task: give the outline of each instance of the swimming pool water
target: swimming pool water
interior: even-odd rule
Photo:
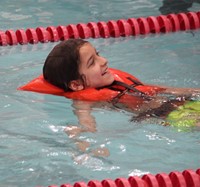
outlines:
[[[181,5],[187,4],[187,1],[181,0],[174,0],[175,5],[165,5],[164,1],[148,0],[127,0],[123,1],[119,0],[109,0],[111,1],[103,0],[100,1],[96,0],[85,0],[81,2],[78,0],[69,1],[71,0],[62,0],[58,1],[54,0],[31,0],[27,1],[21,0],[8,0],[6,1],[0,1],[0,19],[1,23],[0,26],[0,30],[15,29],[24,28],[43,26],[45,27],[51,25],[57,26],[58,25],[66,25],[71,23],[75,23],[74,24],[83,22],[86,23],[92,21],[96,22],[99,21],[107,21],[112,19],[115,20],[125,18],[123,19],[134,17],[145,17],[155,15],[153,16],[159,15],[165,13],[160,11],[160,7],[164,7],[164,10],[170,10],[174,8],[172,7],[180,5],[180,11],[181,13]],[[186,10],[188,11],[200,11],[200,4],[198,0],[194,0],[192,4]],[[185,9],[182,9],[183,13]]]
[[[199,167],[200,141],[199,128],[190,129],[186,132],[170,127],[162,127],[155,122],[138,123],[130,122],[132,114],[127,112],[102,108],[94,108],[92,112],[97,122],[97,132],[81,134],[79,139],[88,141],[91,145],[86,153],[80,152],[75,145],[75,141],[69,138],[63,131],[66,126],[72,124],[77,125],[77,120],[73,113],[72,101],[61,97],[19,91],[15,89],[42,73],[43,61],[56,42],[43,44],[20,46],[9,46],[0,48],[0,126],[0,186],[46,186],[52,184],[73,183],[77,181],[96,179],[115,178],[121,176],[126,177],[130,175],[140,175],[147,173],[169,172],[173,170],[195,169]],[[141,37],[116,38],[89,40],[95,45],[102,55],[107,58],[111,67],[118,68],[133,74],[144,82],[180,87],[200,87],[200,57],[200,31],[182,32]],[[4,23],[0,29],[36,26],[40,25],[53,25],[102,20],[115,19],[126,17],[146,16],[159,14],[160,4],[154,1],[108,1],[86,1],[81,7],[77,1],[58,1],[39,1],[31,1],[27,4],[18,0],[15,6],[13,1],[6,1],[4,10],[0,5],[1,18]],[[107,147],[111,153],[109,157],[101,158],[90,155],[90,151],[99,147]],[[198,8],[199,4],[195,3],[192,8]],[[67,9],[66,13],[64,6],[68,2]],[[16,13],[19,16],[14,19]]]

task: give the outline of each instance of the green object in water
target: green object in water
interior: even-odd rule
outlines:
[[[200,122],[200,101],[189,101],[184,104],[184,105],[177,108],[177,110],[172,111],[167,117],[167,122],[172,126],[180,128],[194,127],[195,126]]]

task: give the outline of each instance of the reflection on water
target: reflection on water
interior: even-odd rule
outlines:
[[[193,7],[194,5],[195,7],[195,3],[200,3],[200,0],[163,0],[163,4],[159,9],[159,10],[161,13],[162,14],[178,13],[185,12],[189,12],[189,8]]]

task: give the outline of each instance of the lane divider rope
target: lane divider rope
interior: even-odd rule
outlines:
[[[131,176],[128,178],[118,178],[114,180],[110,179],[105,179],[101,181],[96,180],[92,180],[87,183],[81,181],[77,182],[72,185],[67,183],[68,184],[63,184],[59,186],[55,185],[51,185],[48,187],[200,187],[200,168],[195,171],[193,170],[185,170],[182,172],[177,171],[173,171],[168,174],[164,173],[160,173],[155,175],[151,174],[146,174],[141,177],[135,176]]]
[[[15,31],[11,30],[6,30],[5,32],[0,30],[0,46],[13,45],[21,44],[22,45],[30,43],[31,44],[36,44],[39,42],[43,43],[50,42],[56,42],[60,40],[66,40],[70,38],[84,38],[82,39],[91,38],[101,38],[118,37],[122,37],[142,35],[146,35],[152,33],[164,33],[189,30],[200,29],[200,12],[190,12],[186,13],[172,14],[164,15],[135,18],[123,19],[116,20],[110,20],[107,22],[101,21],[97,22],[82,23],[76,24],[70,24],[66,26],[60,25],[56,27],[54,26],[48,26],[47,28],[41,27],[33,28],[29,28],[25,30],[19,29]]]

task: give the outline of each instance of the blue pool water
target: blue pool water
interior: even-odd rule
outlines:
[[[94,179],[116,178],[120,176],[127,177],[131,175],[141,175],[148,173],[169,172],[173,170],[196,169],[200,167],[200,138],[199,128],[195,128],[188,131],[183,131],[170,127],[164,127],[153,122],[149,123],[138,123],[130,122],[132,114],[127,112],[102,108],[94,108],[92,112],[97,124],[97,133],[83,133],[77,138],[90,142],[91,146],[86,153],[80,152],[75,145],[75,140],[69,138],[63,131],[67,125],[77,125],[78,121],[73,112],[72,101],[65,98],[28,92],[17,91],[16,88],[24,84],[41,73],[44,60],[49,52],[56,43],[48,43],[44,44],[0,47],[0,155],[0,186],[47,186],[51,184],[73,183],[77,181],[86,181]],[[89,40],[108,60],[111,67],[124,70],[149,83],[179,87],[200,87],[200,30],[189,32],[181,32],[157,35],[151,35],[136,38],[132,37]],[[163,2],[151,1],[103,1],[85,1],[80,5],[79,1],[55,1],[39,0],[37,1],[12,1],[0,2],[0,16],[0,30],[24,28],[42,26],[74,23],[154,15],[160,14],[159,9]],[[101,158],[90,155],[90,150],[105,146],[111,152],[109,157]],[[190,9],[194,11],[200,9],[199,3],[194,3]]]

